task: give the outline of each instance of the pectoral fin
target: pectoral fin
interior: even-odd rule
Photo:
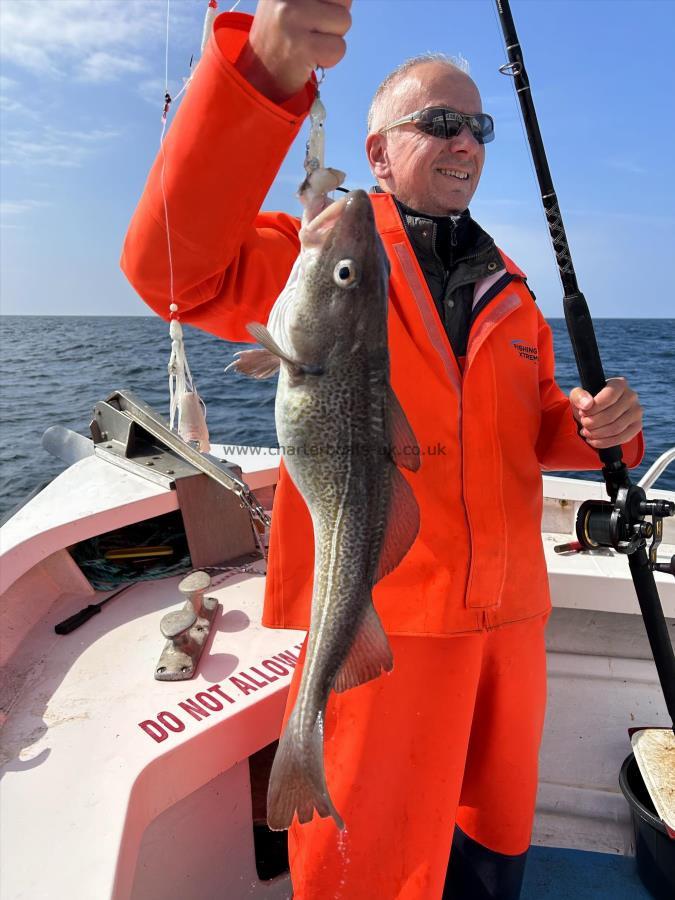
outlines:
[[[225,372],[232,370],[252,378],[261,379],[270,377],[278,372],[280,365],[280,358],[264,348],[236,352],[234,361],[226,367]]]
[[[391,455],[395,464],[416,472],[420,466],[420,458],[419,449],[416,438],[407,418],[393,389],[389,385],[388,392],[388,397],[390,416],[390,425]]]
[[[360,625],[347,657],[338,672],[333,687],[336,692],[341,692],[378,677],[382,671],[389,672],[393,667],[393,657],[389,642],[371,599],[369,599]]]
[[[266,327],[259,323],[254,322],[247,325],[247,329],[252,336],[271,354],[278,358],[279,361],[288,365],[294,374],[308,374],[319,375],[323,373],[323,368],[319,366],[311,364],[306,364],[291,357],[282,350]]]
[[[404,477],[396,467],[392,467],[392,478],[390,502],[386,529],[375,582],[381,579],[395,569],[404,557],[417,537],[420,525],[419,509],[412,490]]]

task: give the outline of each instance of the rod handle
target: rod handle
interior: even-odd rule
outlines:
[[[564,313],[578,369],[582,387],[594,396],[606,386],[606,380],[598,348],[591,315],[583,293],[577,292],[566,294],[563,300]],[[621,462],[622,456],[621,446],[602,449],[598,451],[600,458],[604,464]]]

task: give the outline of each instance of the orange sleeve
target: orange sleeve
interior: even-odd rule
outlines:
[[[551,471],[596,470],[602,467],[597,451],[588,445],[578,433],[577,423],[573,416],[568,396],[564,394],[555,381],[553,340],[551,330],[539,311],[539,348],[541,420],[536,450],[542,469]],[[636,437],[622,446],[624,460],[629,469],[640,463],[644,454],[644,433],[640,432]]]
[[[121,261],[122,270],[144,301],[163,318],[168,318],[172,284],[181,320],[230,340],[252,340],[244,328],[252,320],[265,322],[271,306],[283,287],[299,250],[298,219],[282,213],[259,213],[260,207],[313,100],[315,90],[311,83],[287,102],[278,106],[256,91],[235,68],[248,37],[252,17],[237,13],[220,15],[214,22],[214,32],[188,86],[148,178],[126,236]],[[170,267],[166,221],[168,217],[171,252]]]

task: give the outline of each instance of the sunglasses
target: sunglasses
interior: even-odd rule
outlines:
[[[411,123],[421,132],[440,138],[448,140],[457,136],[465,124],[469,128],[476,141],[481,144],[490,143],[494,138],[494,121],[490,115],[482,113],[471,115],[466,115],[450,108],[438,107],[431,107],[414,112],[399,119],[380,129],[380,134],[400,125]]]

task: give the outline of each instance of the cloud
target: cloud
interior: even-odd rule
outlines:
[[[625,227],[638,224],[655,227],[666,227],[671,228],[675,223],[675,216],[665,213],[638,212],[631,210],[613,210],[571,207],[564,212],[571,218],[576,217],[586,220],[590,218],[600,218],[605,222],[608,229],[613,229],[619,224]]]
[[[0,202],[0,216],[9,216],[20,215],[24,213],[32,211],[33,209],[51,206],[52,204],[46,201],[42,201],[31,199],[16,201],[4,201]]]
[[[164,79],[159,77],[153,78],[144,78],[137,82],[137,91],[140,97],[146,102],[161,110],[163,97],[164,97],[165,85]]]
[[[619,171],[637,175],[644,175],[648,174],[648,170],[646,168],[631,160],[624,158],[613,157],[605,160],[605,164],[614,169]]]
[[[114,81],[124,74],[142,72],[146,67],[146,63],[141,57],[129,55],[125,56],[114,55],[106,51],[97,51],[88,55],[83,62],[77,75],[78,80],[99,83]]]
[[[2,164],[8,166],[46,167],[73,168],[81,166],[85,160],[104,144],[120,135],[118,131],[97,129],[89,132],[56,129],[50,126],[43,126],[40,130],[32,133],[22,130],[6,131],[3,136]]]
[[[36,117],[34,111],[17,99],[16,95],[20,91],[21,87],[18,81],[5,75],[0,75],[0,111],[5,114],[14,113],[18,113],[32,117]]]
[[[489,109],[504,111],[517,111],[517,101],[512,93],[507,93],[503,94],[493,94],[482,97],[483,108],[489,111]]]
[[[25,229],[25,225],[15,220],[34,210],[52,206],[50,202],[31,199],[25,199],[16,201],[4,201],[0,202],[0,228],[3,231],[21,231]]]
[[[76,131],[78,126],[67,114],[79,108],[68,99],[82,95],[67,92],[69,87],[87,85],[102,92],[111,83],[126,79],[133,90],[140,81],[146,86],[140,94],[150,96],[149,84],[152,79],[152,101],[160,117],[164,91],[163,70],[167,4],[164,0],[0,0],[1,57],[3,73],[0,79],[0,109],[3,117],[1,165],[18,167],[77,168],[119,134],[101,124],[97,131],[93,122],[88,131]],[[187,62],[200,34],[199,22],[204,6],[194,0],[170,0],[169,69],[179,71]],[[172,80],[170,88],[172,95],[178,91]],[[162,61],[158,67],[158,54],[161,50]]]
[[[30,113],[30,110],[23,104],[4,94],[0,94],[0,110],[5,113]]]
[[[2,60],[45,77],[58,78],[73,76],[79,80],[110,81],[129,72],[140,72],[144,66],[144,55],[163,40],[166,26],[166,5],[155,0],[4,0],[0,5],[0,29],[3,35]],[[171,24],[174,43],[180,41],[183,27],[191,5],[173,2],[171,10]]]

